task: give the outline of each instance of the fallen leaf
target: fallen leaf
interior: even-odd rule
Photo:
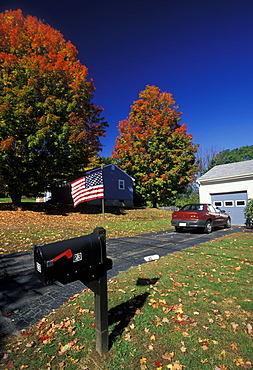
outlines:
[[[200,345],[203,350],[208,350],[210,343],[209,344],[209,339],[204,339],[198,338],[198,341]]]
[[[203,360],[201,360],[201,363],[205,363],[209,361],[208,360],[207,358]]]
[[[167,352],[163,355],[162,356],[163,359],[171,361],[174,356],[174,352],[169,353]]]
[[[173,370],[182,370],[184,366],[185,365],[183,365],[178,361],[177,361],[173,363]]]
[[[231,343],[231,349],[234,350],[238,350],[238,346],[237,345],[233,343],[232,345]]]
[[[180,349],[182,353],[187,353],[188,352],[184,344],[183,344]]]
[[[233,314],[229,311],[224,311],[224,312],[227,318],[228,317],[229,317]]]
[[[76,345],[77,339],[74,339],[76,340],[71,341],[65,345],[63,347],[60,343],[60,351],[58,352],[60,355],[64,353],[72,348],[75,343]]]
[[[243,366],[245,369],[252,369],[252,365],[250,361],[246,361]]]
[[[182,336],[185,337],[189,337],[191,335],[187,332],[182,332]]]
[[[162,367],[162,362],[160,361],[155,361],[155,364],[157,368]]]
[[[244,362],[242,358],[237,358],[232,361],[235,362],[236,366],[243,366],[244,364]]]
[[[132,337],[130,333],[126,333],[124,337],[126,339],[124,340],[131,341]]]
[[[227,354],[225,350],[222,350],[221,353],[222,356],[225,357],[226,357]]]
[[[188,295],[190,296],[194,296],[198,293],[195,292],[192,292],[188,291]]]
[[[238,326],[240,326],[236,323],[235,322],[231,322],[231,325],[233,329],[234,334],[236,331],[238,331]]]
[[[252,326],[249,322],[246,326],[247,332],[249,335],[252,335]]]

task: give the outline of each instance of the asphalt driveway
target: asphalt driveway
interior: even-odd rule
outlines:
[[[61,285],[56,283],[44,286],[34,275],[34,269],[33,252],[19,252],[17,253],[0,255],[0,335],[13,334],[17,334],[22,330],[37,322],[54,310],[58,308],[74,294],[81,292],[85,287],[80,281],[65,285]],[[240,232],[244,231],[244,227],[233,226],[231,229],[219,229],[210,234],[195,233],[177,233],[173,230],[128,237],[107,240],[107,256],[113,260],[113,266],[112,270],[108,271],[108,279],[117,275],[119,271],[124,271],[133,266],[145,263],[144,257],[157,254],[159,257],[194,246],[231,233]]]

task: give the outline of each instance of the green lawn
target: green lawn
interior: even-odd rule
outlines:
[[[110,333],[111,347],[108,353],[101,357],[96,353],[95,348],[93,293],[89,290],[73,297],[58,310],[42,320],[17,338],[5,338],[4,357],[1,367],[5,369],[62,369],[117,370],[121,369],[132,370],[184,370],[210,370],[252,369],[253,363],[252,339],[253,333],[253,293],[252,289],[253,233],[238,233],[169,255],[158,260],[132,268],[109,281],[108,286]]]
[[[36,201],[35,198],[30,198],[32,199],[27,198],[23,198],[22,197],[21,202],[30,202],[34,203]],[[13,201],[9,198],[0,198],[0,203],[10,203]]]
[[[171,217],[171,212],[163,210],[146,208],[134,209],[106,209],[105,217],[103,218],[100,209],[86,209],[80,212],[75,210],[71,207],[46,206],[41,203],[32,203],[24,205],[22,209],[14,209],[6,204],[2,204],[2,210],[0,209],[0,253],[12,253],[18,251],[31,250],[35,244],[45,244],[56,241],[67,239],[84,235],[91,233],[95,227],[100,226],[105,227],[108,239],[118,237],[135,235],[150,232],[160,231],[172,228],[170,223]]]

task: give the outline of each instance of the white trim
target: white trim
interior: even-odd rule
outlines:
[[[252,179],[253,177],[253,173],[250,173],[248,174],[234,175],[222,177],[214,178],[201,179],[197,179],[197,183],[202,184],[214,183],[230,181],[243,180]]]
[[[123,179],[118,179],[118,189],[121,190],[125,190],[125,180]]]

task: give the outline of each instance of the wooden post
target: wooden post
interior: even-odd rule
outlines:
[[[109,347],[108,324],[108,310],[107,287],[107,275],[100,277],[100,279],[86,284],[88,288],[89,288],[93,291],[95,295],[94,299],[95,307],[95,315],[96,337],[96,348],[97,352],[101,355],[108,351]]]
[[[101,355],[108,351],[109,347],[108,324],[108,305],[107,282],[107,275],[106,271],[105,274],[97,280],[92,281],[84,284],[94,292],[95,315],[96,337],[96,348],[97,352]],[[106,230],[100,227],[96,227],[93,232],[100,237],[101,241],[106,245]]]

